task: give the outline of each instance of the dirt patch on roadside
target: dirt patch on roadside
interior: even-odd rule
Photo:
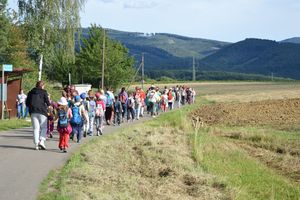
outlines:
[[[235,103],[231,104],[227,103],[223,103],[211,105],[204,106],[192,113],[192,117],[194,120],[198,120],[204,124],[209,125],[216,124],[239,125],[270,125],[275,126],[286,127],[290,125],[300,125],[300,99],[298,98],[296,99],[273,100],[245,103]]]
[[[265,125],[277,129],[296,130],[300,130],[300,98],[294,99],[272,100],[244,103],[222,103],[204,106],[192,113],[192,118],[196,121],[198,121],[205,125],[215,125],[244,126],[251,126],[260,127]],[[282,175],[287,177],[293,181],[300,182],[300,171],[299,140],[274,137],[263,131],[259,132],[237,131],[227,132],[217,128],[213,133],[219,137],[224,137],[229,139],[238,147],[246,151],[250,156],[255,158],[268,167],[273,169]]]

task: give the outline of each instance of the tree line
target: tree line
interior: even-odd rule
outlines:
[[[7,0],[0,0],[0,60],[1,64],[8,63],[12,64],[16,67],[29,68],[33,69],[33,73],[27,75],[25,79],[30,80],[39,78],[37,74],[41,64],[43,79],[56,81],[67,85],[69,73],[71,73],[72,79],[72,83],[91,83],[94,87],[98,87],[101,79],[101,73],[103,46],[103,39],[104,29],[98,25],[94,25],[90,28],[88,37],[81,37],[80,16],[80,12],[86,2],[85,0],[18,0],[18,12],[7,7]],[[131,79],[134,73],[134,58],[128,55],[128,50],[120,43],[105,36],[106,48],[105,55],[105,86],[115,88],[127,81]],[[79,48],[76,48],[76,43],[79,43]]]

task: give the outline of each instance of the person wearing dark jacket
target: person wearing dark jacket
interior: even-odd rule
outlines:
[[[38,81],[35,88],[34,88],[28,93],[26,101],[26,105],[29,109],[29,112],[31,116],[31,122],[32,122],[34,138],[35,148],[37,150],[41,149],[44,150],[46,149],[45,144],[47,129],[47,110],[50,105],[50,104],[47,92],[44,88],[44,82],[42,81]]]

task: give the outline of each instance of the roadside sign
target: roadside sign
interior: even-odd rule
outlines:
[[[4,74],[5,70],[7,72],[12,72],[13,70],[13,65],[9,64],[3,64],[2,67],[2,77],[1,92],[1,96],[0,94],[1,100],[1,118],[3,121],[4,117],[4,102],[7,101],[7,85],[5,83],[5,79],[4,81],[5,77]]]
[[[2,101],[2,94],[3,94],[3,98],[4,96],[3,100],[6,101],[7,101],[7,84],[4,84],[3,87],[2,86],[2,84],[0,84],[0,101]],[[3,91],[2,93],[2,87],[3,88]]]
[[[8,72],[12,72],[13,70],[13,65],[9,64],[3,64],[3,67],[4,71]]]

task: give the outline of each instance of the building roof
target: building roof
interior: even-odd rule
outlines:
[[[5,70],[5,76],[8,76],[9,78],[14,77],[21,76],[26,73],[28,73],[34,71],[33,69],[18,68],[14,68],[12,72],[6,72]],[[0,71],[2,74],[2,69],[0,69]],[[0,75],[1,77],[1,74]]]

